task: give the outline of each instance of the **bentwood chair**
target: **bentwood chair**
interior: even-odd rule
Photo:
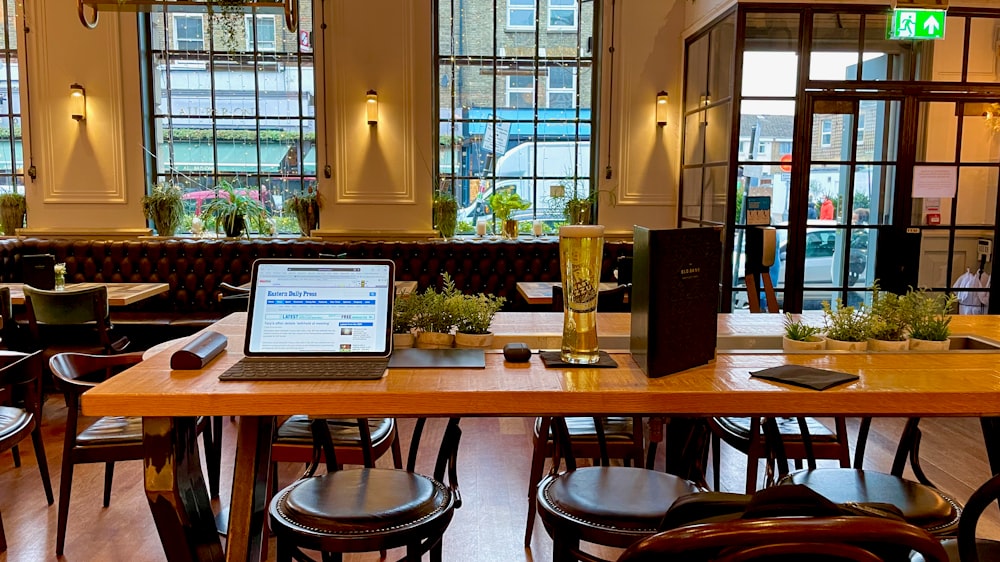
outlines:
[[[810,560],[828,562],[881,562],[887,560],[908,561],[912,552],[919,553],[925,562],[947,562],[947,556],[939,541],[920,528],[898,520],[863,516],[842,516],[838,517],[779,517],[755,519],[743,519],[687,526],[658,533],[633,544],[619,557],[618,562],[659,562],[665,560],[676,560],[682,562],[730,562]]]
[[[61,353],[53,356],[49,361],[58,389],[64,393],[67,409],[67,416],[62,461],[57,527],[56,554],[63,555],[73,475],[75,465],[87,463],[105,463],[103,506],[109,507],[115,462],[143,459],[142,419],[138,417],[102,417],[80,430],[80,395],[121,370],[142,361],[142,351],[113,355],[99,355],[75,353]],[[209,479],[218,482],[220,454],[207,455]],[[198,425],[204,436],[206,451],[214,447],[207,419],[202,419]]]
[[[10,404],[0,405],[0,452],[15,448],[20,442],[30,436],[48,504],[50,505],[54,502],[41,428],[41,410],[39,381],[41,372],[40,351],[29,354],[10,351],[0,351],[0,388],[9,390]],[[6,551],[6,542],[1,518],[0,521],[0,552]]]
[[[416,423],[406,470],[374,468],[372,463],[361,469],[340,470],[335,446],[326,419],[314,419],[311,425],[316,447],[315,460],[303,478],[282,490],[271,500],[269,511],[272,530],[277,537],[277,561],[309,560],[301,549],[322,551],[324,561],[339,561],[346,552],[384,551],[399,547],[406,547],[406,560],[416,562],[428,551],[432,561],[441,562],[443,535],[461,501],[458,489],[456,462],[461,433],[458,417],[448,421],[437,457],[433,478],[415,473],[416,453],[425,420],[421,419]],[[327,472],[319,477],[315,475],[321,452],[325,456]]]
[[[992,504],[1000,499],[1000,474],[994,476],[974,491],[966,503],[960,519],[957,539],[948,539],[942,542],[951,562],[975,562],[1000,560],[1000,541],[987,539],[976,539],[977,526],[984,511]]]
[[[573,456],[568,429],[563,418],[553,418],[553,431],[557,441],[557,451],[567,466],[563,472],[558,471],[559,461],[554,459],[552,472],[539,484],[536,496],[538,515],[553,542],[553,560],[557,562],[581,560],[596,561],[601,559],[581,549],[581,541],[608,547],[624,548],[641,539],[656,533],[667,510],[676,499],[704,490],[695,483],[667,473],[645,468],[609,466],[578,467]]]

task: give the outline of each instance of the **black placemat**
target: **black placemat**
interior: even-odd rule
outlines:
[[[784,365],[750,373],[752,377],[756,377],[817,390],[823,390],[838,385],[858,380],[859,376],[846,373],[797,365]]]
[[[610,356],[606,351],[599,351],[599,359],[597,363],[589,364],[568,363],[561,360],[561,353],[557,351],[538,352],[544,365],[548,368],[616,368],[618,365]]]

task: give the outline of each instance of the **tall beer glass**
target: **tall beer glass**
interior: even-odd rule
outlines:
[[[561,358],[564,362],[582,364],[596,363],[599,359],[597,327],[597,301],[603,253],[603,243],[604,225],[569,225],[560,227],[560,259],[563,294],[564,328],[561,346]]]

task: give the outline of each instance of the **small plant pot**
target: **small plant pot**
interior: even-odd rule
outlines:
[[[502,222],[502,237],[506,239],[518,239],[518,221],[513,219],[509,219]]]
[[[794,340],[783,335],[782,340],[783,351],[787,352],[806,351],[814,351],[826,349],[826,339],[821,336],[811,336],[806,340]]]
[[[909,349],[917,351],[946,351],[950,349],[950,340],[926,340],[914,338],[909,338]]]
[[[901,351],[909,349],[909,339],[899,340],[886,340],[870,339],[868,342],[868,350],[877,352],[886,351]]]
[[[444,349],[453,347],[454,339],[454,335],[449,333],[429,332],[418,332],[416,336],[416,347],[426,349]]]
[[[410,333],[395,333],[393,336],[393,346],[397,349],[414,347],[415,339],[414,334]]]
[[[494,337],[492,333],[482,334],[471,334],[460,332],[456,332],[454,341],[457,348],[488,348],[492,346]]]
[[[855,342],[851,342],[826,338],[826,349],[829,350],[846,351],[861,352],[866,351],[868,347],[868,341]]]

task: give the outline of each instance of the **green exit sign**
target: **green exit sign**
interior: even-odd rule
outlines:
[[[945,35],[946,10],[912,9],[895,9],[892,13],[892,17],[890,21],[889,39],[912,40],[917,39],[921,40],[942,39]]]

